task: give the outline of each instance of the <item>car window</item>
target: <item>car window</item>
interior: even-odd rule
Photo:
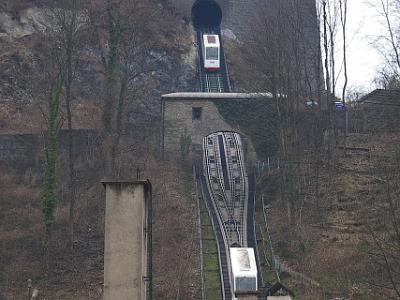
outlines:
[[[210,47],[206,48],[206,59],[209,60],[218,60],[219,58],[218,48],[216,47]]]

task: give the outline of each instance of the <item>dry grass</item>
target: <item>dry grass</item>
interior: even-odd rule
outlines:
[[[71,263],[71,255],[67,246],[68,202],[59,202],[55,212],[56,221],[51,241],[47,268],[44,262],[42,243],[43,229],[40,193],[40,180],[31,171],[27,171],[24,175],[0,174],[1,187],[0,192],[0,291],[4,299],[22,299],[26,292],[26,280],[31,277],[35,287],[41,291],[41,296],[47,296],[56,299],[97,299],[101,298],[102,268],[103,226],[102,211],[98,201],[98,188],[89,188],[85,196],[81,198],[77,208],[76,244],[73,256],[74,263]],[[84,211],[91,211],[95,214],[85,215]],[[93,228],[88,232],[88,227]]]
[[[18,134],[39,133],[43,132],[45,126],[45,118],[42,116],[45,109],[45,105],[39,105],[36,103],[33,105],[27,105],[23,104],[19,105],[15,103],[0,103],[0,134]],[[85,102],[80,102],[74,103],[72,110],[74,129],[94,129],[99,128],[101,116],[101,103]],[[61,111],[61,118],[65,120],[62,123],[65,129],[67,125],[65,119],[65,112]]]
[[[387,180],[388,170],[393,167],[393,156],[400,142],[400,137],[395,134],[389,135],[354,135],[349,140],[349,145],[356,147],[367,147],[372,149],[371,159],[368,154],[352,152],[346,157],[340,156],[338,167],[334,174],[329,174],[325,169],[321,175],[321,190],[318,209],[314,202],[307,198],[301,206],[304,195],[299,195],[296,214],[292,225],[288,226],[287,208],[285,204],[281,202],[272,195],[268,195],[272,208],[267,212],[275,250],[287,268],[303,274],[319,283],[320,287],[313,286],[294,276],[289,276],[284,281],[297,292],[298,299],[330,299],[336,297],[348,297],[352,299],[376,299],[370,287],[366,284],[368,280],[381,280],[377,274],[371,276],[371,264],[366,254],[364,240],[369,233],[368,226],[375,223],[378,217],[376,205],[382,202],[385,194],[385,186],[382,180]]]
[[[67,190],[59,193],[59,202],[55,211],[56,220],[51,241],[47,266],[43,257],[42,244],[43,231],[40,192],[40,176],[29,170],[25,175],[0,174],[2,185],[0,193],[0,290],[4,299],[21,299],[25,292],[26,280],[32,278],[35,286],[41,291],[41,295],[53,299],[98,299],[102,298],[104,237],[104,190],[100,183],[100,173],[85,182],[79,182],[78,198],[76,210],[74,251],[71,253],[68,247],[68,225],[69,207]],[[137,149],[132,154],[124,153],[124,159],[132,163],[125,165],[125,170],[120,174],[130,174],[130,180],[137,166],[141,168],[141,178],[149,178],[153,185],[154,201],[154,299],[176,299],[178,293],[182,299],[195,299],[200,293],[200,253],[198,253],[198,237],[197,208],[191,192],[192,181],[190,168],[176,161],[160,162],[152,157],[146,143],[142,143],[142,149]],[[93,159],[79,163],[80,168],[99,165]],[[60,178],[65,179],[65,168],[60,166]],[[60,182],[60,187],[65,186],[65,182]]]
[[[200,288],[201,284],[200,271],[199,234],[198,236],[199,225],[197,218],[197,206],[192,194],[192,180],[190,167],[183,165],[178,161],[173,160],[160,164],[152,164],[151,173],[155,176],[151,177],[154,188],[154,243],[154,299],[196,299],[201,295]]]
[[[16,299],[13,294],[17,288],[25,285],[25,280],[29,277],[36,277],[35,269],[38,269],[38,262],[33,256],[38,254],[37,249],[40,249],[40,237],[42,232],[41,219],[41,213],[39,197],[40,194],[36,184],[36,180],[29,175],[21,176],[6,174],[0,174],[0,180],[2,183],[2,187],[0,191],[0,199],[1,203],[0,216],[0,282],[1,286],[0,290],[4,291],[6,299]]]

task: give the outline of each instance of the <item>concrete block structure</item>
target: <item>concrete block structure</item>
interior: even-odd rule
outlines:
[[[118,182],[110,181],[103,182],[106,189],[105,243],[104,266],[104,300],[142,300],[151,299],[151,184],[147,181]]]

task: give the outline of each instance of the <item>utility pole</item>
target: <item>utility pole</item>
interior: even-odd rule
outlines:
[[[27,280],[28,294],[28,300],[32,299],[31,298],[32,281],[31,279],[30,279]]]

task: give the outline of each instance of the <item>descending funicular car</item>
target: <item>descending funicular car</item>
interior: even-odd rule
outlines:
[[[208,71],[218,71],[220,68],[220,43],[219,36],[217,35],[212,35],[204,34],[203,37],[202,49],[204,61],[204,68]]]
[[[234,292],[256,292],[258,288],[257,277],[257,268],[254,250],[253,248],[230,248],[231,267],[232,271],[233,284]]]

